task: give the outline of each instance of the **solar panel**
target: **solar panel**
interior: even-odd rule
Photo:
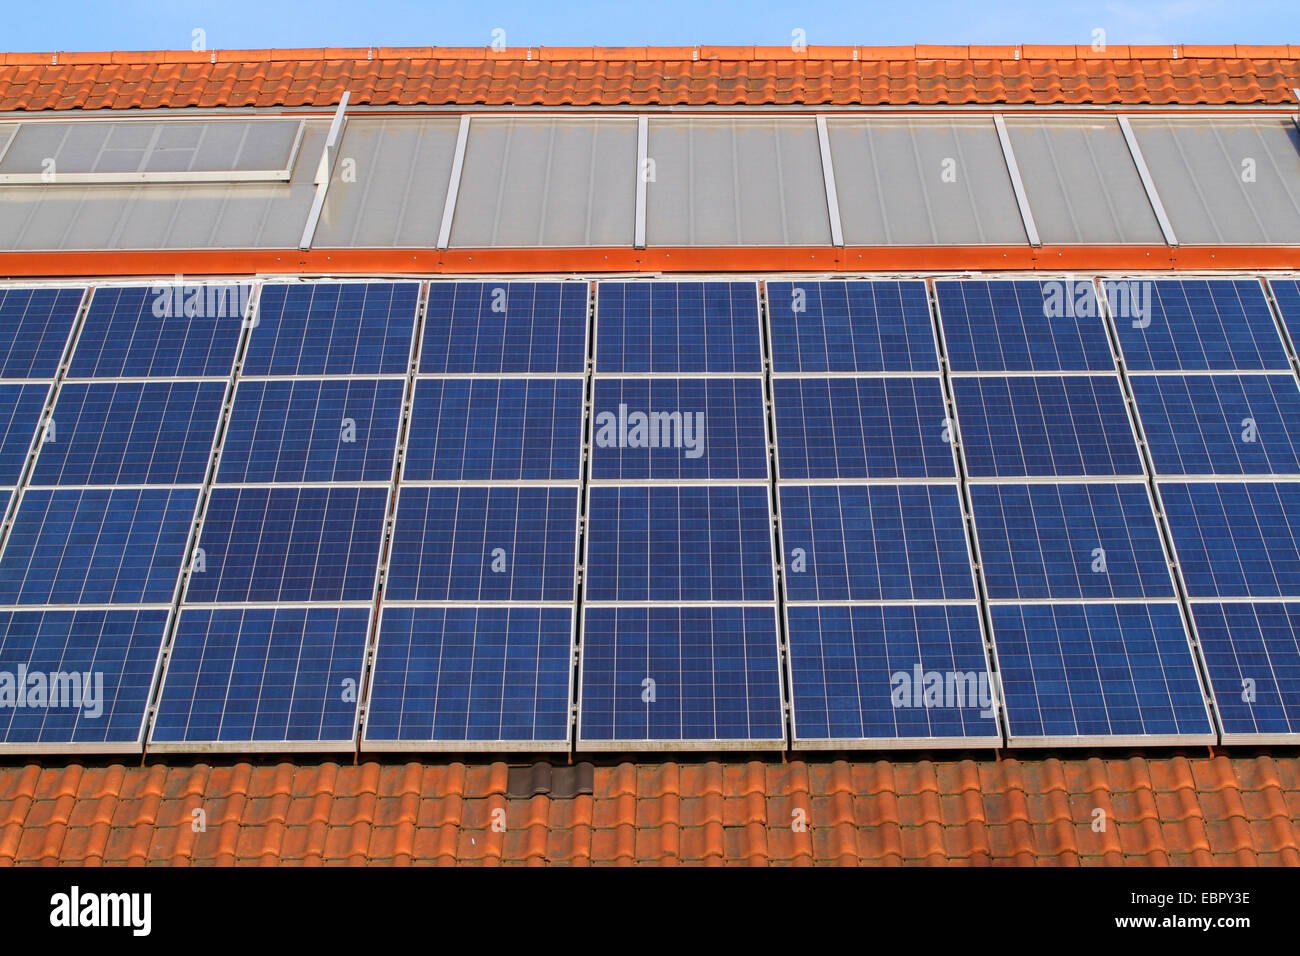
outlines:
[[[949,366],[954,372],[1089,371],[1114,371],[1115,365],[1092,282],[1067,280],[937,280],[934,284]]]
[[[202,303],[192,312],[175,308],[175,287],[102,287],[95,289],[69,367],[69,377],[80,378],[211,376],[227,378],[231,373],[242,330],[244,312],[251,285],[197,286]]]
[[[924,281],[805,281],[765,283],[774,372],[804,373],[831,372],[923,372],[939,370],[937,350]]]
[[[232,602],[373,601],[389,493],[387,488],[313,487],[217,487],[212,491],[201,530],[202,568],[189,575],[188,602]]]
[[[363,748],[374,750],[498,749],[561,750],[568,747],[573,648],[573,609],[566,607],[384,607],[368,703]]]
[[[400,491],[385,594],[388,600],[493,602],[498,601],[573,601],[578,520],[578,489],[571,487],[404,487]]]
[[[582,379],[422,379],[416,384],[403,473],[405,480],[579,480],[581,467],[584,388]]]
[[[50,386],[43,384],[6,384],[0,384],[0,484],[13,485],[18,482],[23,472],[40,424]]]
[[[1254,279],[1227,279],[1203,280],[1163,279],[1159,280],[1131,280],[1119,283],[1131,301],[1143,300],[1143,308],[1127,310],[1133,314],[1116,314],[1115,324],[1127,368],[1133,371],[1158,370],[1288,370],[1291,365],[1260,283]],[[1110,281],[1103,283],[1109,298],[1115,298],[1115,285]]]
[[[1300,732],[1300,603],[1194,603],[1192,612],[1222,726],[1224,743],[1294,743]]]
[[[956,486],[817,485],[782,487],[779,491],[786,592],[789,601],[894,600],[973,600],[975,595],[963,513]]]
[[[1143,475],[1143,466],[1119,381],[1115,376],[953,378],[953,386],[963,450],[969,476],[976,477]]]
[[[638,487],[591,486],[588,493],[585,598],[590,601],[774,601],[774,575],[768,488],[753,485],[737,487],[642,486]]]
[[[274,608],[185,608],[178,619],[149,747],[164,750],[229,750],[272,749],[351,750],[355,744],[360,694],[371,608],[278,607]]]
[[[1192,597],[1300,597],[1300,483],[1251,482],[1187,483],[1161,482],[1159,489],[1188,593]]]
[[[198,484],[204,481],[223,407],[226,383],[214,381],[119,382],[65,383],[59,391],[52,417],[53,429],[46,432],[30,481],[35,485],[188,484]]]
[[[418,283],[362,283],[265,284],[261,289],[256,322],[252,330],[242,370],[244,375],[342,375],[406,374],[409,365],[420,288]]]
[[[991,613],[1012,746],[1068,746],[1086,742],[1150,744],[1216,742],[1178,605],[1170,603],[1011,605],[993,606]]]
[[[970,492],[983,571],[990,599],[1078,599],[1145,598],[1173,596],[1174,592],[1165,554],[1145,483],[1068,485],[971,485]]]
[[[49,379],[57,375],[83,296],[81,288],[0,288],[0,379],[42,378]]]
[[[419,368],[422,373],[475,373],[498,374],[533,373],[583,373],[586,367],[589,287],[586,282],[502,282],[430,282]]]
[[[1300,343],[1300,280],[1270,278],[1268,282],[1280,315],[1294,347]]]
[[[596,480],[675,479],[697,480],[766,479],[768,472],[766,409],[762,379],[734,379],[596,379],[594,388],[591,477]]]
[[[198,494],[197,489],[43,489],[29,488],[22,494],[10,534],[0,555],[0,605],[136,604],[172,602],[191,528]]]
[[[775,617],[772,607],[588,607],[584,610],[578,748],[590,750],[643,749],[709,747],[722,743],[755,748],[774,748],[784,746],[781,681]]]
[[[789,606],[787,612],[795,745],[816,748],[857,746],[878,747],[996,745],[1002,742],[996,714],[996,697],[986,661],[978,608],[971,604],[958,606]]]
[[[217,483],[247,482],[391,481],[398,433],[400,427],[405,385],[401,380],[350,379],[346,380],[240,380],[224,439]]]
[[[144,729],[144,721],[168,617],[167,609],[61,610],[0,612],[0,670],[13,681],[7,689],[0,682],[0,699],[8,698],[0,709],[0,749],[27,752],[140,752]]]
[[[1296,422],[1300,422],[1300,389],[1292,375],[1133,375],[1130,380],[1147,441],[1158,475],[1183,475],[1300,474],[1300,436],[1295,433]]]
[[[596,372],[608,373],[761,373],[763,366],[757,283],[712,281],[708,282],[600,282],[597,287]]]
[[[940,380],[936,378],[882,378],[776,379],[773,384],[779,474],[784,479],[924,478],[957,476]]]

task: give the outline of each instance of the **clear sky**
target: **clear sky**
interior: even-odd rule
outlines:
[[[1300,0],[824,0],[820,2],[711,2],[707,0],[589,0],[585,2],[493,0],[316,0],[312,3],[260,0],[5,0],[0,27],[0,51],[51,51],[191,49],[200,29],[207,49],[346,46],[487,46],[500,29],[506,46],[783,45],[791,42],[792,31],[802,30],[809,44],[851,45],[1093,43],[1095,30],[1104,30],[1107,44],[1300,43]]]

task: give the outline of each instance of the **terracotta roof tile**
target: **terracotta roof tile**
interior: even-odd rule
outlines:
[[[279,864],[448,863],[507,864],[1031,864],[1108,865],[1300,864],[1298,758],[1173,758],[974,760],[621,763],[596,768],[593,794],[558,800],[544,794],[510,801],[505,795],[505,762],[430,764],[250,764],[40,767],[36,764],[0,768],[0,864]],[[195,808],[206,813],[206,829],[196,830]]]
[[[977,47],[924,45],[913,47],[810,47],[800,50],[767,47],[482,49],[416,48],[0,54],[0,110],[123,109],[169,107],[330,107],[348,90],[354,103],[377,105],[688,105],[1074,104],[1078,103],[1210,105],[1295,102],[1291,90],[1300,85],[1300,46],[1112,47],[1104,51],[1070,46]]]

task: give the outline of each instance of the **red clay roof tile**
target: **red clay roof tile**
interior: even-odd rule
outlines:
[[[331,107],[349,90],[354,103],[382,106],[409,105],[741,105],[1072,104],[1076,103],[1213,105],[1294,102],[1293,88],[1300,86],[1300,48],[1288,46],[1110,47],[1103,51],[1071,46],[982,47],[921,45],[914,47],[860,47],[536,48],[389,48],[0,54],[0,110],[115,109],[200,106]]]

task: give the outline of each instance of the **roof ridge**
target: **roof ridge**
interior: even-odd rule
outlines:
[[[710,45],[671,47],[446,47],[373,47],[204,50],[7,52],[0,55],[0,64],[15,66],[50,65],[140,65],[174,63],[311,62],[341,60],[466,59],[611,62],[685,60],[759,61],[772,60],[1015,60],[1062,59],[1120,61],[1135,59],[1300,59],[1300,45],[1114,45],[1098,51],[1087,45],[942,45],[918,44],[907,46],[738,46]]]

